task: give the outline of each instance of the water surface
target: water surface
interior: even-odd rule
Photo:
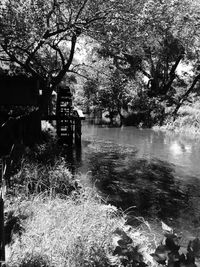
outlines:
[[[146,219],[151,220],[162,220],[171,225],[195,236],[199,236],[200,223],[200,141],[181,137],[177,135],[168,135],[162,132],[156,132],[150,129],[138,129],[133,127],[115,128],[110,128],[92,125],[83,124],[82,149],[70,157],[73,159],[76,172],[88,173],[87,178],[82,182],[91,186],[95,185],[96,187],[109,202],[129,212],[131,221],[135,216],[142,216]]]

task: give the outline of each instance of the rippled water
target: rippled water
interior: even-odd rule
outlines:
[[[136,216],[142,216],[146,219],[151,220],[163,220],[173,226],[196,236],[199,236],[200,223],[200,141],[191,140],[175,135],[168,135],[148,129],[141,130],[133,127],[115,128],[109,128],[85,124],[83,127],[83,136],[82,149],[71,155],[71,161],[75,172],[89,173],[83,182],[90,186],[95,184],[99,191],[107,198],[109,202],[127,211],[132,219]]]

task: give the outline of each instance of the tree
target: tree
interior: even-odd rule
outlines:
[[[103,112],[108,112],[108,116],[110,120],[110,124],[113,125],[115,117],[119,116],[120,120],[120,125],[123,125],[124,117],[123,113],[128,111],[128,107],[133,99],[133,91],[130,85],[126,76],[118,70],[114,69],[115,70],[110,71],[110,76],[104,77],[104,79],[98,79],[88,80],[85,84],[83,89],[86,100],[86,105],[88,109],[88,112],[93,111],[94,113]]]
[[[105,111],[108,111],[109,116],[111,124],[113,124],[113,121],[114,117],[119,116],[120,120],[120,125],[122,125],[124,120],[124,117],[123,112],[128,110],[128,105],[131,101],[132,100],[131,91],[130,93],[131,88],[128,85],[128,80],[126,76],[118,70],[116,68],[111,74],[111,75],[107,83],[101,86],[100,87],[98,93],[98,99],[100,107]]]
[[[85,108],[88,114],[92,112],[99,106],[98,97],[98,91],[99,83],[97,79],[91,79],[86,81],[83,87],[84,96],[85,100]]]
[[[21,0],[17,1],[13,0],[5,0],[5,2],[0,4],[0,60],[9,63],[13,70],[19,69],[20,71],[37,78],[44,84],[44,91],[46,102],[47,102],[53,90],[62,80],[66,73],[70,71],[78,39],[85,34],[94,30],[94,26],[99,23],[103,23],[109,17],[112,10],[110,1],[96,0],[72,0],[68,1],[60,0]]]
[[[200,6],[198,1],[193,2],[189,0],[175,0],[163,1],[142,0],[140,1],[129,1],[129,5],[117,13],[110,24],[104,24],[102,29],[103,37],[101,42],[102,46],[100,50],[101,55],[108,57],[112,57],[114,65],[132,79],[137,79],[140,72],[139,79],[146,79],[146,91],[150,98],[158,97],[162,101],[166,101],[167,105],[179,105],[188,94],[184,95],[186,91],[191,92],[194,87],[193,85],[187,89],[187,85],[182,78],[177,75],[177,70],[181,62],[189,60],[192,61],[195,70],[199,60],[199,32]],[[182,91],[178,98],[176,96],[176,88],[177,84]],[[199,79],[198,70],[193,82],[196,84]]]

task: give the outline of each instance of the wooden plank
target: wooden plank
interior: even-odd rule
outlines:
[[[2,167],[1,168],[1,183],[0,200],[0,263],[4,262],[5,260],[5,241],[4,224],[4,202],[3,195],[4,177],[5,168],[4,163],[4,159],[0,159],[2,160],[1,163]]]
[[[69,116],[65,116],[51,115],[42,115],[41,120],[85,120],[85,117],[81,118],[78,117],[73,115]]]

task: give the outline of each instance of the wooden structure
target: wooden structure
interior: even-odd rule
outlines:
[[[5,240],[4,221],[4,203],[6,192],[6,174],[9,168],[9,166],[11,159],[12,156],[10,155],[12,154],[14,149],[14,145],[13,144],[8,154],[0,157],[0,198],[0,266],[2,266],[2,263],[5,262]]]
[[[4,224],[4,206],[5,188],[5,181],[4,177],[6,170],[5,159],[3,158],[1,158],[0,163],[1,174],[0,181],[0,216],[0,265],[1,267],[1,263],[5,261],[5,241]]]
[[[58,135],[60,141],[69,145],[71,145],[75,144],[76,146],[80,146],[81,144],[81,121],[85,119],[85,118],[81,110],[76,109],[73,107],[72,94],[69,87],[63,87],[63,86],[58,88],[57,93],[56,115],[49,115],[48,118],[50,120],[55,120],[56,122],[57,135]]]
[[[3,74],[5,75],[0,75],[0,106],[38,106],[39,90],[39,85],[40,87],[39,81],[33,78],[30,78],[24,75],[11,76],[7,75]]]
[[[73,143],[73,127],[72,108],[72,95],[69,88],[68,87],[66,88],[61,87],[60,89],[59,87],[57,98],[56,114],[57,118],[56,120],[57,128],[57,133],[58,137],[62,139],[63,141],[65,140],[70,143]]]
[[[84,117],[81,111],[73,108],[72,101],[72,96],[69,87],[59,87],[57,95],[56,113],[55,115],[47,114],[41,114],[40,104],[41,98],[39,95],[40,85],[38,81],[23,75],[11,77],[11,76],[2,75],[0,78],[0,107],[6,110],[12,110],[12,107],[21,106],[29,107],[28,106],[34,107],[34,111],[27,114],[22,114],[12,117],[12,114],[6,114],[6,111],[0,111],[0,169],[1,173],[0,182],[0,264],[5,261],[5,248],[4,225],[4,199],[6,188],[6,178],[8,174],[8,170],[10,165],[11,154],[16,144],[30,145],[35,143],[39,138],[41,130],[41,120],[56,120],[57,134],[61,141],[70,145],[75,144],[80,147],[81,143],[81,121]]]
[[[57,95],[56,114],[52,115],[49,111],[42,111],[41,108],[42,101],[44,100],[44,85],[37,80],[33,78],[26,77],[25,75],[11,76],[2,74],[4,75],[0,75],[0,107],[32,106],[38,111],[36,116],[36,113],[30,114],[31,120],[24,118],[20,120],[23,121],[23,128],[21,122],[17,125],[21,124],[19,128],[27,129],[25,130],[20,130],[25,134],[23,134],[26,139],[32,135],[32,138],[39,136],[41,131],[41,120],[48,120],[50,121],[55,120],[56,122],[57,134],[59,138],[63,143],[79,145],[81,144],[81,122],[84,118],[83,114],[77,110],[73,108],[72,101],[72,95],[69,87],[61,86],[57,87]],[[9,116],[0,111],[0,126],[9,119]],[[1,128],[0,130],[0,146],[1,144]],[[28,129],[30,130],[30,134],[26,135]],[[42,95],[38,94],[41,90]],[[9,121],[9,125],[13,124]],[[19,123],[19,117],[18,120]]]
[[[0,178],[0,267],[5,260],[5,245],[4,222],[4,201],[9,174],[12,160],[12,155],[11,155],[16,144],[22,144],[29,145],[34,143],[39,138],[41,130],[41,121],[38,104],[39,98],[39,82],[35,79],[26,77],[25,75],[11,76],[3,74],[0,77],[0,173],[1,171]],[[28,114],[24,114],[18,110],[24,110],[24,107],[31,107],[33,111]]]

